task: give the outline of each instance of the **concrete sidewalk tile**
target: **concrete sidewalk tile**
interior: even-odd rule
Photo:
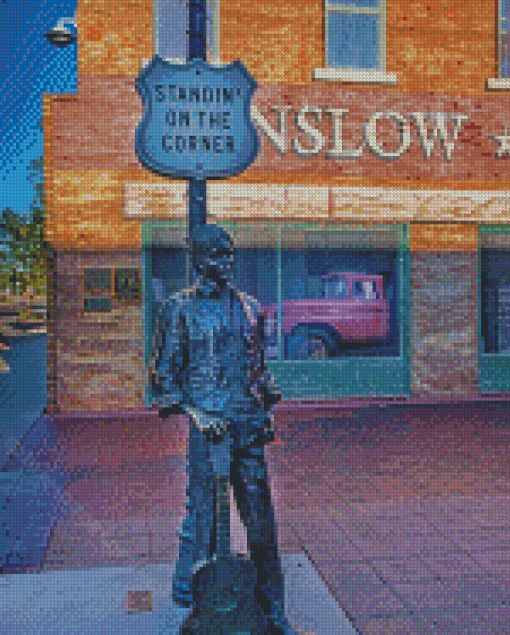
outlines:
[[[510,632],[510,611],[508,607],[500,607],[488,606],[481,610],[469,609],[452,612],[448,610],[440,611],[431,614],[419,615],[418,617],[427,625],[435,623],[436,633],[453,633],[456,635],[462,633],[470,633],[482,635],[502,635]]]
[[[294,531],[292,526],[287,522],[283,522],[280,520],[277,525],[278,537],[277,535],[278,545],[278,549],[280,553],[296,553],[302,550],[302,544],[296,533]]]
[[[322,520],[320,516],[311,519],[308,515],[303,515],[300,519],[300,521],[293,526],[301,543],[306,551],[311,554],[314,559],[322,559],[326,558],[340,560],[359,560],[363,558],[356,546],[338,525],[334,519],[327,523]]]
[[[150,533],[150,558],[156,562],[166,562],[176,560],[178,556],[178,540],[179,540],[177,532],[180,525],[180,518],[179,522],[172,525],[170,530],[159,531]]]
[[[510,605],[501,606],[491,606],[479,611],[470,611],[486,624],[484,633],[490,633],[496,635],[506,634],[506,633],[510,632]]]
[[[402,518],[417,517],[421,518],[427,514],[427,510],[424,509],[424,502],[426,501],[411,498],[404,501],[378,501],[374,504],[361,508],[367,513],[376,517],[392,519],[398,520]]]
[[[494,501],[494,507],[487,511],[472,514],[470,517],[474,525],[482,529],[488,529],[498,527],[503,527],[510,528],[510,503],[498,501]]]
[[[427,635],[432,634],[432,631],[424,631],[423,625],[408,617],[390,617],[388,618],[372,618],[360,624],[360,630],[363,635]]]
[[[510,607],[510,569],[508,569],[501,575],[497,575],[491,576],[494,583],[501,591],[506,598],[507,598],[506,603]]]
[[[449,511],[453,511],[462,515],[490,514],[495,508],[495,502],[502,502],[508,497],[496,495],[495,496],[488,495],[484,496],[466,496],[458,497],[454,496],[447,499],[442,503]]]
[[[434,578],[449,578],[467,574],[483,574],[484,570],[480,565],[472,559],[468,553],[458,552],[446,554],[439,556],[429,556],[427,557],[418,555],[417,558],[421,560]]]
[[[483,618],[478,614],[474,614],[467,610],[459,611],[452,611],[449,606],[444,608],[438,608],[432,611],[425,611],[418,614],[417,616],[426,629],[433,633],[438,635],[449,634],[453,635],[470,634],[484,635],[490,631],[486,630],[487,625]],[[500,635],[505,631],[498,631]]]
[[[482,575],[467,575],[454,579],[446,579],[443,581],[445,593],[456,597],[460,600],[461,604],[471,609],[477,609],[485,608],[489,606],[501,606],[508,602],[508,598],[496,582],[493,576],[484,574]]]
[[[343,580],[343,593],[340,604],[346,611],[350,615],[354,615],[357,621],[363,618],[390,617],[403,612],[406,609],[404,605],[385,584],[369,589],[366,588],[362,581],[354,580],[351,581]]]
[[[106,565],[112,561],[118,564],[129,564],[138,562],[144,559],[149,560],[150,556],[150,546],[151,540],[150,535],[133,535],[129,536],[123,536],[115,538],[103,538],[101,541],[101,550],[96,554],[97,558],[103,558],[103,560],[96,560],[97,563]]]
[[[473,516],[460,516],[453,513],[449,514],[445,512],[445,515],[429,522],[435,528],[437,532],[444,536],[450,536],[452,532],[461,531],[472,531],[479,528]]]
[[[500,588],[507,599],[507,602],[510,606],[510,569],[507,568],[506,572],[504,574],[500,575],[494,577],[494,583]]]
[[[316,568],[323,579],[327,581],[328,586],[342,608],[357,621],[363,618],[367,619],[374,616],[390,616],[404,610],[404,606],[391,591],[387,585],[382,582],[369,564],[365,563],[342,563],[341,568],[328,560],[315,563]]]
[[[321,576],[305,554],[301,553],[282,557],[282,564],[285,580],[285,599],[286,613],[290,622],[306,631],[310,631],[316,635],[352,635],[356,632],[351,622],[341,609],[341,605],[335,600]]]
[[[363,539],[358,536],[353,536],[352,540],[361,556],[357,559],[362,560],[387,559],[403,557],[394,541],[377,534],[373,533]]]
[[[430,519],[425,518],[415,515],[410,514],[394,520],[384,519],[377,517],[374,518],[377,522],[379,526],[379,531],[385,531],[397,534],[402,534],[418,532],[425,533],[435,533],[436,529],[436,523]]]
[[[451,534],[451,539],[454,544],[469,551],[487,549],[501,549],[510,548],[510,530],[488,530],[474,529],[465,531],[453,531]]]
[[[398,596],[415,611],[421,612],[427,609],[437,609],[441,607],[453,609],[475,609],[489,605],[497,605],[505,601],[505,596],[499,587],[487,576],[464,576],[460,578],[437,581],[427,581],[414,584],[396,584],[392,586]]]
[[[492,574],[510,576],[510,549],[485,549],[471,552],[470,554],[477,563],[487,572]]]
[[[445,596],[445,590],[441,583],[437,581],[422,581],[418,583],[393,584],[392,588],[405,605],[416,613],[420,613],[427,609],[436,609],[440,607],[448,607],[453,608],[456,603],[456,598],[449,596]]]
[[[357,535],[352,536],[352,540],[366,559],[373,559],[377,558],[382,559],[403,559],[420,554],[426,554],[443,553],[451,549],[451,545],[447,540],[435,533],[431,532],[423,533],[419,532],[411,533],[407,535],[400,535],[396,533],[384,535],[374,531],[359,536]],[[367,535],[365,539],[361,536]]]
[[[328,560],[321,559],[316,564],[321,571],[325,567],[327,571],[336,572],[336,576],[340,578],[359,577],[363,578],[368,584],[381,584],[383,581],[375,570],[371,562],[345,562],[335,564]]]
[[[408,558],[400,559],[376,559],[372,561],[374,568],[384,581],[389,582],[408,582],[419,581],[423,579],[428,579],[434,577],[431,572],[416,556],[409,556]]]
[[[428,532],[426,533],[416,532],[412,535],[400,536],[395,536],[396,553],[396,557],[405,557],[409,555],[429,555],[445,553],[452,550],[453,545],[449,540],[436,533]]]

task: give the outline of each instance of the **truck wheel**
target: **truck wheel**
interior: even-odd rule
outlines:
[[[294,331],[287,339],[286,343],[287,359],[301,360],[314,359],[326,359],[333,356],[335,351],[335,345],[330,336],[319,329],[315,329],[304,326],[299,326]]]

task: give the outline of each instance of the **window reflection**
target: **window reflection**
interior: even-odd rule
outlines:
[[[389,231],[346,231],[338,230],[296,231],[292,237],[290,231],[282,241],[281,260],[281,323],[284,360],[332,359],[349,356],[356,357],[398,356],[400,351],[397,298],[397,251],[393,248],[384,250],[383,246],[396,247],[395,238]]]
[[[481,249],[481,325],[483,344],[483,352],[491,354],[498,353],[510,353],[510,250],[502,249]]]
[[[349,299],[349,290],[345,278],[337,276],[328,276],[323,278],[323,282],[322,297],[330,299]]]
[[[225,222],[225,228],[234,239],[235,250],[233,282],[238,289],[256,298],[265,315],[266,361],[283,360],[331,359],[349,356],[358,357],[398,356],[400,351],[398,315],[398,277],[396,239],[390,230],[382,232],[331,230],[298,231],[240,223],[233,227]],[[152,279],[153,304],[157,305],[164,297],[186,286],[186,254],[184,248],[153,248]]]

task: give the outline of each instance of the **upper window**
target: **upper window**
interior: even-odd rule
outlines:
[[[507,27],[507,18],[509,14],[510,0],[499,0],[498,23],[498,58],[499,78],[508,78],[509,76],[508,62]]]
[[[189,17],[189,9],[187,0],[153,0],[155,9],[154,13],[155,17],[154,31],[155,35],[155,53],[166,59],[175,63],[186,63],[189,47],[188,43]],[[207,61],[211,63],[219,63],[219,0],[207,0],[206,13]]]
[[[325,6],[326,14],[326,64],[328,68],[378,70],[385,71],[385,0],[326,0]]]

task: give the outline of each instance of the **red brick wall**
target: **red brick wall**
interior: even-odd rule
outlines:
[[[59,413],[85,410],[92,411],[144,408],[145,400],[143,306],[142,302],[128,304],[112,301],[112,312],[83,314],[83,272],[85,267],[138,267],[141,271],[141,253],[131,252],[77,253],[73,251],[58,251],[55,264],[56,286],[52,306],[51,328],[48,341],[54,353],[48,373],[51,386],[49,397],[51,413]]]

